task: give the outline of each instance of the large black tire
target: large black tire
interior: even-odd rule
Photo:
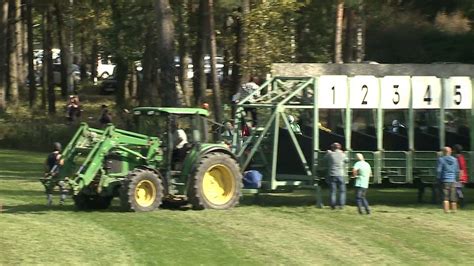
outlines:
[[[159,179],[157,174],[151,171],[142,169],[136,169],[128,175],[128,179],[123,181],[120,191],[121,208],[126,211],[134,211],[139,212],[152,211],[158,208],[162,204],[163,194],[163,188],[162,181]]]
[[[226,209],[231,208],[238,204],[241,195],[242,181],[242,177],[238,163],[228,154],[217,152],[204,155],[199,162],[192,176],[191,185],[188,194],[188,198],[194,209]]]
[[[90,209],[90,205],[88,196],[80,192],[78,194],[73,196],[74,204],[76,209],[79,210],[86,210]]]
[[[113,198],[112,196],[103,197],[101,196],[90,196],[80,192],[79,194],[74,196],[73,198],[75,206],[77,210],[92,210],[107,209],[110,205]]]

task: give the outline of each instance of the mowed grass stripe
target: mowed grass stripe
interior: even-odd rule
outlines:
[[[138,264],[146,264],[151,262],[159,264],[199,265],[212,263],[218,265],[225,264],[231,262],[238,262],[248,264],[255,264],[254,259],[250,257],[246,258],[242,257],[245,247],[236,245],[232,243],[227,242],[230,236],[226,234],[217,233],[213,230],[209,230],[198,220],[192,218],[194,213],[205,213],[192,211],[185,212],[181,211],[160,210],[152,213],[107,213],[107,216],[112,216],[107,225],[110,230],[123,235],[129,243],[133,243],[138,259]],[[92,214],[88,217],[91,221],[100,222],[100,217]]]
[[[132,264],[136,262],[136,253],[120,235],[112,234],[98,223],[89,221],[71,213],[58,213],[51,212],[40,214],[26,214],[20,215],[2,214],[2,228],[7,228],[0,237],[2,244],[0,264],[47,264],[54,263],[78,265],[101,263],[102,264]]]
[[[312,214],[304,220],[308,223],[332,231],[332,237],[346,239],[350,239],[357,243],[352,247],[366,253],[368,261],[364,262],[356,259],[352,262],[375,263],[382,259],[386,263],[390,264],[399,262],[426,263],[431,262],[433,257],[441,256],[439,262],[447,263],[462,262],[457,260],[459,252],[455,250],[466,246],[467,242],[459,242],[458,238],[452,236],[453,231],[447,231],[432,225],[428,225],[418,224],[404,214],[393,215],[389,215],[375,211],[371,217],[354,215],[357,211],[353,207],[346,210],[332,214],[333,217],[328,224],[328,220],[319,222],[321,215]],[[420,221],[431,219],[430,217],[423,217]]]
[[[416,198],[415,190],[399,189],[380,190],[372,188],[368,199],[374,203],[372,217],[359,216],[353,206],[341,211],[314,208],[314,194],[302,193],[263,197],[260,205],[244,205],[225,211],[161,210],[149,213],[118,213],[117,200],[109,211],[75,212],[70,198],[65,206],[47,207],[42,186],[35,175],[41,176],[45,154],[34,154],[0,150],[0,158],[7,153],[10,161],[7,165],[0,163],[0,200],[5,206],[5,213],[0,214],[0,265],[24,264],[123,265],[137,264],[182,265],[299,265],[408,264],[423,265],[468,264],[471,260],[470,247],[474,241],[473,210],[472,206],[453,215],[445,215],[439,207],[434,205],[414,205],[412,199]],[[24,155],[30,163],[25,165],[23,173],[20,167]],[[349,195],[349,204],[353,205],[352,191]],[[473,192],[468,190],[468,197],[474,197]]]
[[[312,207],[291,208],[292,214],[278,212],[282,209],[290,209],[283,207],[277,208],[269,207],[264,209],[256,207],[244,207],[232,212],[226,212],[218,216],[203,217],[203,224],[208,226],[210,230],[215,230],[222,233],[232,234],[232,241],[241,245],[248,245],[250,250],[259,250],[253,255],[263,261],[277,261],[282,264],[299,265],[332,264],[368,263],[383,258],[387,261],[386,254],[377,246],[371,246],[370,250],[363,250],[363,246],[358,245],[357,241],[351,237],[351,231],[341,232],[339,228],[327,220],[327,214]],[[307,209],[311,212],[326,216],[325,224],[318,223],[318,219],[311,221],[308,216],[300,217],[295,213],[305,213]],[[367,254],[379,257],[374,260],[367,260]],[[222,219],[226,221],[217,227],[212,225]],[[398,263],[399,259],[392,259],[390,263]]]

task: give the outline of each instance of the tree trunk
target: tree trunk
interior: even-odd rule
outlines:
[[[189,41],[188,26],[187,26],[190,22],[186,23],[187,12],[185,0],[180,0],[178,5],[178,16],[177,21],[178,43],[178,50],[180,66],[178,76],[181,89],[183,92],[185,105],[190,106],[191,100],[191,94],[189,86],[188,78],[187,74],[188,72],[189,58],[188,49],[189,51],[188,39]]]
[[[120,52],[115,52],[116,65],[116,69],[117,89],[115,94],[116,96],[116,104],[119,108],[124,107],[126,102],[125,93],[125,85],[127,77],[128,69],[128,64],[127,60]],[[115,42],[116,48],[120,49],[121,47],[122,41],[120,37],[120,34],[123,29],[122,20],[122,14],[119,5],[119,1],[115,0],[111,0],[112,17],[113,25],[115,33]]]
[[[354,40],[354,35],[355,29],[354,25],[355,17],[355,13],[353,8],[350,7],[345,10],[345,25],[344,44],[343,61],[346,62],[353,62],[354,60],[354,49],[355,45]]]
[[[157,16],[159,37],[158,49],[160,52],[159,57],[161,92],[162,102],[164,106],[179,106],[175,80],[174,51],[174,36],[175,32],[174,28],[173,15],[168,0],[155,0],[155,11]]]
[[[214,12],[214,5],[213,0],[207,0],[207,4],[209,25],[209,31],[210,53],[211,76],[213,95],[213,102],[214,104],[213,108],[215,120],[218,122],[223,122],[223,116],[221,94],[220,90],[220,86],[218,78],[217,67],[217,52],[215,31]]]
[[[0,57],[0,113],[6,109],[6,89],[7,85],[6,80],[6,71],[7,73],[6,64],[7,55],[6,44],[6,31],[8,24],[8,5],[9,5],[8,1],[2,1],[0,5],[0,41]]]
[[[20,97],[20,95],[24,95],[23,91],[25,87],[26,79],[26,66],[24,63],[25,58],[24,49],[24,35],[23,29],[24,29],[23,25],[22,12],[22,5],[21,0],[15,0],[15,6],[16,4],[15,13],[15,26],[16,46],[17,62],[16,63],[17,71],[18,97]]]
[[[206,79],[204,58],[207,51],[206,39],[207,25],[207,21],[205,12],[206,0],[200,0],[198,12],[194,14],[195,20],[196,26],[195,24],[197,39],[196,44],[193,55],[193,66],[194,76],[193,81],[194,91],[195,105],[199,106],[206,101],[207,77]]]
[[[19,0],[10,0],[9,5],[9,19],[8,35],[7,39],[8,41],[7,52],[9,57],[8,64],[8,85],[9,83],[7,98],[10,104],[16,106],[19,100],[19,86],[18,82],[19,78],[18,71],[18,63],[19,57],[18,50],[19,52],[18,45],[19,37],[16,26],[17,22],[16,14],[17,2]]]
[[[91,77],[90,77],[92,82],[95,82],[97,78],[97,72],[99,47],[98,40],[98,35],[96,31],[94,31],[91,36],[92,38],[92,48],[91,52],[90,61],[89,63],[91,67]],[[93,5],[94,9],[94,25],[95,25],[100,22],[99,21],[99,17],[100,7],[99,3],[96,2],[95,1]]]
[[[69,89],[67,88],[72,88],[73,84],[68,84],[73,81],[73,77],[69,78],[69,75],[72,75],[72,65],[70,53],[68,33],[67,27],[65,27],[65,20],[63,10],[67,9],[58,2],[57,1],[54,5],[57,22],[57,29],[59,45],[61,50],[60,56],[61,60],[61,66],[60,70],[61,74],[61,94],[64,98],[68,95]]]
[[[48,109],[48,113],[52,114],[56,112],[56,108],[55,104],[56,100],[54,89],[53,71],[52,47],[52,25],[53,21],[52,16],[52,9],[49,5],[44,8],[43,19],[44,26],[43,47],[43,87],[47,89]]]
[[[247,39],[246,18],[250,10],[250,5],[249,0],[241,0],[241,12],[236,19],[237,24],[236,26],[237,36],[235,60],[236,61],[233,69],[234,91],[235,94],[238,91],[241,85],[245,83],[249,80],[249,72],[246,66],[248,59],[248,44]]]
[[[29,98],[28,96],[29,102],[29,106],[33,108],[36,98],[36,79],[34,66],[33,53],[33,32],[32,9],[32,0],[27,0],[26,7],[26,14],[27,34],[27,38],[28,70]]]
[[[364,2],[363,0],[359,0],[358,7],[357,21],[356,40],[356,60],[357,62],[361,62],[364,60],[365,56],[365,23],[364,6]]]
[[[344,4],[344,0],[338,0],[338,2],[336,10],[336,23],[335,36],[334,57],[334,63],[339,63],[337,64],[343,63],[342,56],[342,36],[343,30]]]
[[[156,78],[157,67],[155,61],[156,56],[156,51],[155,47],[157,46],[156,35],[154,31],[155,29],[154,25],[148,28],[146,38],[145,49],[142,63],[143,67],[142,74],[143,76],[140,88],[139,89],[138,94],[139,106],[145,106],[150,105],[152,106],[157,105],[157,99],[156,90],[154,90],[154,86]]]

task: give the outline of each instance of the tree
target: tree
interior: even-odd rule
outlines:
[[[20,0],[9,0],[9,14],[8,16],[9,24],[7,32],[8,36],[7,38],[8,44],[7,42],[8,66],[8,89],[7,98],[10,104],[16,106],[19,100],[19,83],[18,62],[21,56],[17,53],[21,51],[19,48],[19,34],[17,24],[20,18],[16,16],[19,14],[16,11],[20,4]]]
[[[217,61],[216,57],[217,57],[215,29],[214,14],[214,5],[213,0],[207,0],[208,19],[209,29],[210,54],[211,76],[211,81],[213,93],[213,101],[214,105],[213,110],[216,121],[221,122],[223,121],[222,108],[222,102],[221,97],[220,86],[218,78],[217,67]]]
[[[6,30],[8,23],[8,9],[9,1],[2,1],[0,7],[0,112],[3,112],[6,108],[6,86],[7,88],[6,76],[7,72],[6,65],[7,54],[6,45]]]
[[[61,50],[60,56],[61,60],[61,70],[60,68],[61,76],[61,96],[66,97],[68,93],[72,93],[73,83],[72,63],[72,59],[70,47],[70,29],[65,22],[64,10],[68,10],[67,6],[63,6],[63,1],[59,2],[54,2],[54,11],[56,16],[57,26],[57,30],[59,46]]]
[[[179,106],[175,80],[174,51],[174,43],[175,39],[174,36],[175,32],[173,18],[173,14],[168,0],[155,0],[155,10],[157,17],[159,41],[158,44],[158,48],[160,52],[158,56],[159,60],[160,76],[160,80],[162,104],[165,106]]]
[[[206,18],[206,0],[200,0],[198,10],[193,12],[193,16],[190,20],[190,26],[196,36],[196,40],[194,48],[193,57],[193,69],[194,73],[193,80],[194,91],[195,105],[199,105],[206,101],[206,97],[207,81],[205,71],[205,66],[204,57],[207,52],[207,43],[206,41],[208,22]]]
[[[344,0],[338,0],[338,2],[336,10],[336,27],[335,34],[334,55],[334,63],[343,63],[342,56],[342,38],[343,28],[344,6]]]
[[[45,104],[46,92],[47,89],[48,113],[52,114],[56,112],[56,98],[54,88],[53,72],[52,45],[52,32],[53,28],[52,26],[53,22],[52,13],[52,7],[47,3],[43,10],[43,74],[43,105]]]
[[[189,22],[187,18],[189,13],[187,8],[191,9],[192,1],[180,0],[178,1],[173,1],[174,7],[176,11],[177,15],[176,31],[177,33],[177,41],[179,60],[178,78],[180,86],[185,96],[184,101],[188,107],[191,103],[190,97],[191,95],[188,79],[189,53],[189,37]]]
[[[150,106],[157,105],[157,90],[155,89],[157,84],[157,63],[156,59],[157,55],[157,50],[155,49],[157,46],[157,37],[155,29],[156,24],[154,20],[149,24],[153,26],[148,28],[147,33],[145,40],[145,48],[142,61],[143,69],[142,71],[143,75],[143,79],[138,93],[139,101],[139,105],[143,106],[152,105]]]
[[[34,67],[33,52],[33,28],[32,5],[32,0],[27,0],[26,5],[26,14],[27,36],[27,47],[28,69],[28,73],[29,95],[29,106],[33,108],[36,98],[36,80]]]
[[[125,99],[126,81],[128,70],[128,63],[123,51],[118,49],[115,53],[116,69],[117,88],[116,93],[116,104],[121,107],[125,105]],[[113,25],[113,32],[114,38],[113,42],[115,47],[120,47],[124,44],[123,34],[124,36],[123,29],[124,31],[122,11],[119,5],[119,0],[111,0],[112,17]]]

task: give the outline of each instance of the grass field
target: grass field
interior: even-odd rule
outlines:
[[[374,211],[371,216],[359,216],[354,206],[353,193],[349,193],[349,206],[343,210],[332,211],[327,208],[319,209],[314,207],[314,195],[304,192],[282,195],[263,195],[257,204],[250,204],[251,199],[246,198],[239,207],[226,211],[161,210],[149,213],[122,213],[114,206],[110,210],[93,212],[75,212],[70,200],[66,206],[46,207],[42,187],[38,180],[42,173],[42,163],[46,154],[0,150],[0,201],[3,205],[3,211],[0,215],[0,265],[35,264],[77,264],[124,265],[137,264],[184,265],[257,265],[386,264],[435,265],[458,264],[471,265],[474,239],[474,194],[472,190],[467,192],[472,202],[468,208],[455,214],[444,214],[438,206],[427,204],[414,204],[417,192],[412,189],[370,189],[368,197]]]

